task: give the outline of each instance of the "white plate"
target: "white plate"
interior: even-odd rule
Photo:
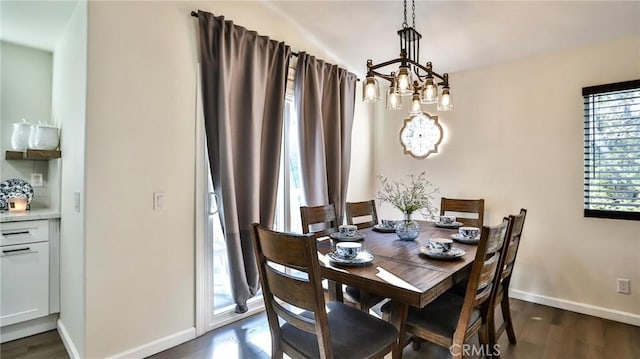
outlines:
[[[334,232],[329,235],[332,239],[340,241],[358,241],[364,239],[365,235],[363,232],[357,231],[354,236],[344,236],[339,232]]]
[[[395,233],[395,227],[386,227],[379,224],[373,227],[373,230],[378,232],[385,233]]]
[[[456,259],[464,256],[466,252],[460,248],[452,247],[450,251],[445,253],[437,252],[432,252],[427,246],[420,247],[420,253],[421,253],[430,258],[437,259]]]
[[[450,236],[457,241],[461,243],[470,244],[476,244],[478,243],[480,239],[480,235],[479,234],[473,239],[468,238],[461,235],[460,233],[457,233]]]
[[[463,226],[463,223],[461,222],[457,222],[457,221],[455,222],[450,224],[446,224],[438,222],[436,222],[434,223],[436,227],[454,229],[456,229]]]
[[[341,258],[332,252],[326,255],[334,264],[349,266],[361,265],[369,263],[373,261],[374,257],[371,253],[365,252],[360,252],[356,258],[350,259]]]

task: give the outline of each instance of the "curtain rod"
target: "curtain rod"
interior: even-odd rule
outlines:
[[[199,17],[197,12],[195,11],[191,11],[191,16],[194,17],[198,18]],[[299,53],[298,52],[294,52],[292,51],[291,55],[298,57],[299,55]],[[356,77],[357,81],[361,81],[359,80],[361,79],[357,78]]]
[[[193,11],[191,11],[191,16],[194,17],[198,18],[199,17],[197,12]],[[297,57],[299,54],[297,52],[293,52],[291,53],[292,55]]]

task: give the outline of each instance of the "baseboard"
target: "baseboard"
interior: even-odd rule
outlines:
[[[56,321],[58,317],[58,314],[53,314],[48,316],[34,319],[27,321],[5,326],[0,329],[0,342],[2,343],[14,340],[52,330],[56,329]]]
[[[62,320],[58,319],[57,324],[58,332],[64,345],[67,352],[70,358],[71,359],[81,359],[81,357],[66,328]]]
[[[568,300],[536,294],[519,290],[509,289],[510,297],[526,301],[549,306],[565,310],[593,316],[620,322],[636,326],[640,326],[640,315],[611,309]]]
[[[153,341],[131,349],[108,357],[108,359],[121,359],[144,358],[160,352],[193,339],[196,337],[196,327],[190,328]]]

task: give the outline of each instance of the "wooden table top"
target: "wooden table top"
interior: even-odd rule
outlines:
[[[365,238],[361,242],[364,250],[374,255],[374,261],[366,265],[349,267],[336,265],[329,267],[322,267],[322,276],[328,279],[359,288],[378,295],[391,298],[416,307],[423,307],[463,278],[467,276],[476,253],[476,245],[471,245],[454,242],[453,246],[463,249],[466,253],[463,257],[453,260],[440,260],[432,259],[420,254],[420,247],[427,246],[429,238],[451,238],[451,235],[457,233],[457,229],[447,229],[435,227],[431,222],[419,221],[420,235],[415,241],[400,241],[395,233],[382,233],[374,231],[370,228],[359,230],[365,234]],[[418,288],[420,292],[400,287],[385,281],[377,276],[377,266],[382,268]],[[331,252],[334,241],[327,239],[318,241],[318,251],[324,254]]]

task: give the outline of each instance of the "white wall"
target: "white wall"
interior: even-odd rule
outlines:
[[[60,320],[71,342],[82,358],[85,351],[85,273],[84,198],[86,88],[87,70],[87,2],[80,1],[68,22],[67,26],[60,38],[54,51],[53,96],[53,115],[57,120],[61,130],[61,149],[63,156],[60,169],[54,168],[51,173],[61,172],[60,204],[61,208],[60,274],[61,311]],[[77,191],[81,197],[80,211],[75,210],[74,195]]]
[[[640,78],[640,37],[631,37],[589,47],[531,58],[451,75],[455,111],[438,114],[446,133],[440,153],[425,160],[417,160],[403,154],[397,133],[401,129],[404,112],[386,112],[380,106],[376,110],[375,139],[375,172],[394,178],[426,170],[429,178],[440,188],[442,196],[466,198],[484,198],[486,202],[485,224],[498,224],[504,215],[516,213],[523,207],[529,210],[511,288],[535,294],[597,307],[595,312],[616,311],[635,314],[636,324],[640,318],[640,290],[633,290],[631,295],[616,294],[616,277],[629,278],[634,289],[640,282],[640,222],[584,218],[582,205],[583,123],[582,87]],[[382,216],[400,216],[398,212],[383,205]],[[447,64],[435,64],[445,69]]]
[[[1,72],[0,109],[0,148],[2,155],[0,162],[0,181],[13,178],[20,178],[30,182],[30,173],[42,173],[45,179],[44,186],[34,188],[34,197],[31,204],[31,208],[50,208],[50,182],[48,176],[48,161],[10,161],[4,160],[4,154],[6,150],[11,150],[11,137],[13,130],[13,123],[20,122],[22,118],[35,125],[39,121],[51,123],[52,86],[52,53],[47,51],[3,41],[0,41]]]
[[[197,20],[189,15],[191,10],[201,9],[224,15],[236,23],[290,44],[295,51],[304,50],[330,62],[340,63],[306,40],[307,36],[261,2],[89,2],[88,75],[86,148],[86,356],[92,358],[109,356],[194,327],[195,264],[194,259],[196,116]],[[167,210],[155,212],[151,209],[153,191],[165,191]]]

